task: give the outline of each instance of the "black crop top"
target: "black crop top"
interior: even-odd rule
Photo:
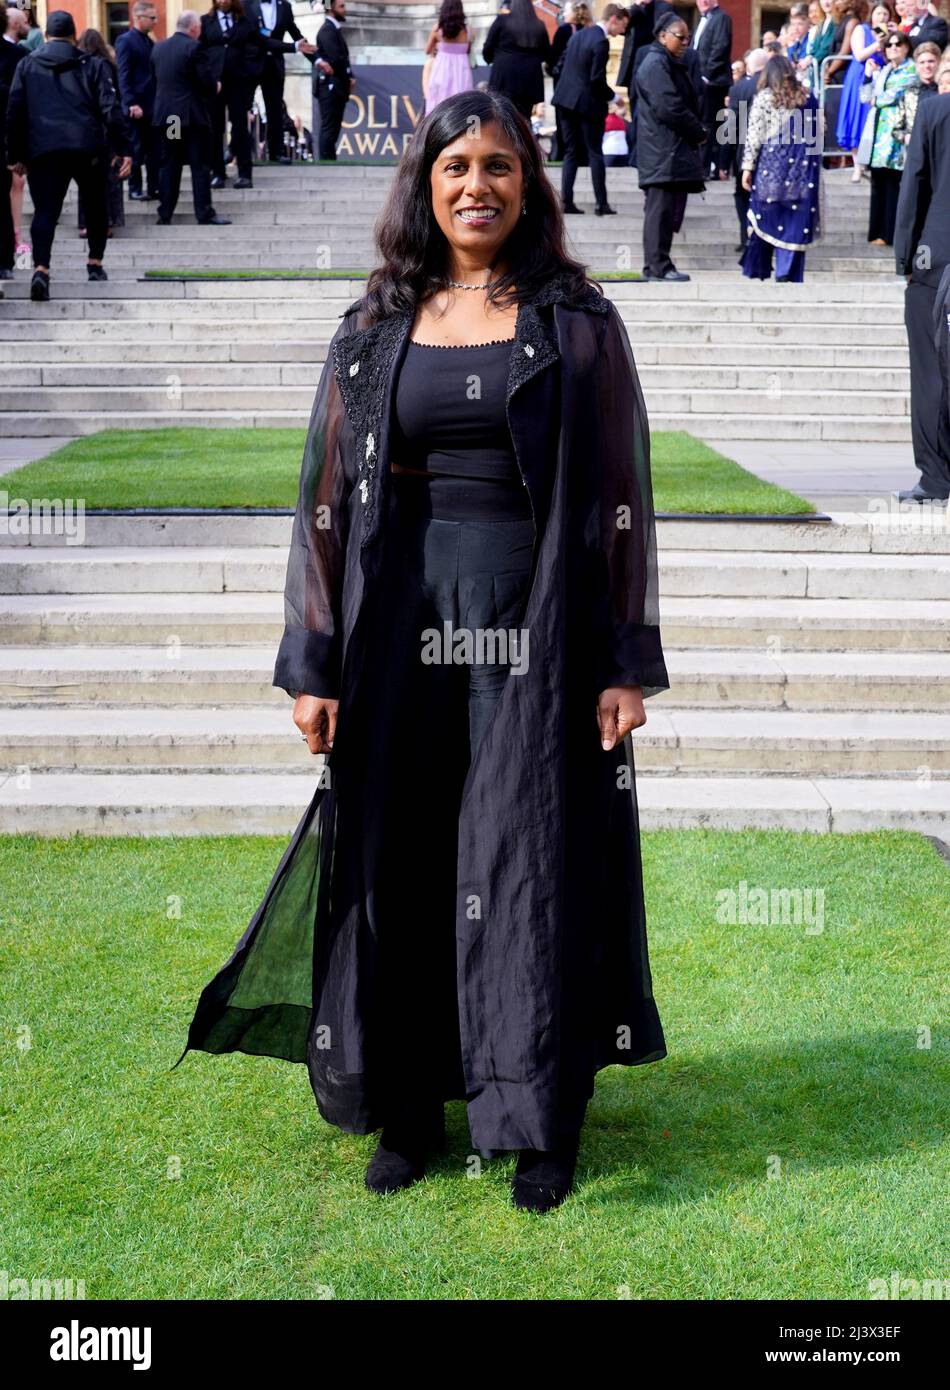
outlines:
[[[391,453],[394,463],[435,474],[521,484],[522,480],[507,421],[506,394],[513,339],[466,346],[428,345],[409,341],[396,384]]]

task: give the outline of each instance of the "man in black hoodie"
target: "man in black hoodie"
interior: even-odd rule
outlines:
[[[70,182],[75,180],[85,208],[89,254],[87,264],[88,279],[95,281],[108,279],[102,263],[107,237],[107,179],[110,162],[119,164],[119,177],[126,178],[131,168],[131,143],[111,75],[104,60],[82,54],[76,44],[75,21],[67,11],[52,11],[47,18],[46,43],[17,65],[7,107],[7,164],[15,173],[26,173],[35,211],[31,228],[34,268],[30,299],[41,301],[49,300],[49,270],[53,238]]]

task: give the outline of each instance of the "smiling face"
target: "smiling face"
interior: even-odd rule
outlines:
[[[938,64],[938,57],[929,51],[918,54],[915,59],[916,70],[922,83],[929,84],[933,82]]]
[[[454,251],[461,253],[464,260],[491,265],[522,215],[523,179],[521,162],[516,150],[498,123],[493,121],[475,127],[475,133],[464,133],[451,141],[439,152],[431,168],[430,181],[433,212],[437,223]]]

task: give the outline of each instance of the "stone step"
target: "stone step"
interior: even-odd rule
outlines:
[[[950,553],[950,512],[942,505],[899,504],[890,496],[878,499],[877,506],[862,513],[818,513],[805,519],[659,515],[656,524],[659,551],[786,552],[798,555],[817,552],[914,555]],[[293,509],[281,511],[205,511],[190,515],[158,510],[151,513],[85,512],[80,544],[66,546],[69,556],[85,550],[178,546],[199,560],[202,550],[290,546]],[[31,535],[16,506],[29,499],[17,499],[15,483],[7,491],[8,511],[0,511],[0,549],[33,547],[62,548],[63,537],[41,511],[34,518],[36,533]]]
[[[790,776],[950,776],[950,714],[829,713],[753,710],[695,710],[657,707],[649,703],[647,724],[635,735],[637,772],[752,774]],[[63,724],[59,706],[5,709],[0,736],[0,768],[29,768],[34,772],[177,770],[245,772],[289,770],[307,773],[315,764],[292,723],[289,699],[282,705],[219,708],[151,706],[124,708],[71,706],[68,722]]]
[[[314,769],[308,774],[171,774],[41,774],[8,778],[0,787],[0,833],[58,835],[229,834],[290,834],[311,799],[320,774]],[[946,839],[950,822],[950,783],[936,782],[923,787],[913,780],[753,777],[645,776],[636,779],[641,825],[646,830],[665,828],[771,829],[847,833],[899,828]]]
[[[200,548],[179,546],[88,548],[68,546],[0,548],[0,594],[262,592],[283,591],[287,559],[285,546]],[[950,554],[802,553],[737,553],[666,549],[659,554],[660,591],[665,597],[684,596],[721,597],[860,598],[925,600],[950,598]]]
[[[772,654],[740,650],[671,650],[666,655],[672,690],[654,698],[658,707],[668,703],[684,707],[819,710],[950,711],[950,654],[943,652],[783,652]],[[162,647],[0,647],[0,703],[11,705],[57,704],[168,705],[279,703],[287,697],[272,686],[274,647],[189,647],[186,633]]]
[[[312,394],[320,374],[311,363],[161,363],[144,361],[140,364],[112,364],[106,368],[98,363],[65,366],[40,364],[9,366],[3,371],[0,393],[0,410],[31,408],[39,410],[47,403],[42,393],[55,393],[60,409],[79,399],[73,391],[151,390],[153,403],[166,401],[169,381],[191,389],[213,388],[215,400],[226,407],[231,390],[246,394],[248,407],[270,404],[269,393],[278,387],[304,388]],[[699,390],[765,392],[771,401],[787,390],[813,393],[820,412],[831,398],[838,405],[838,391],[909,394],[909,369],[843,366],[834,372],[835,396],[825,391],[829,383],[827,368],[796,365],[778,370],[747,364],[725,366],[718,361],[713,365],[680,364],[692,388]],[[670,366],[646,364],[640,360],[639,373],[643,390],[660,391],[671,381]]]
[[[914,603],[914,622],[908,622],[906,600],[750,598],[680,598],[664,596],[661,602],[661,625],[665,650],[724,648],[762,651],[945,652],[950,650],[950,600],[920,600]],[[0,645],[149,645],[228,646],[246,644],[276,648],[283,630],[283,595],[276,593],[165,594],[11,595],[0,598]]]

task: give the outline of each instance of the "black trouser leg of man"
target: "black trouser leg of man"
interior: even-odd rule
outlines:
[[[89,261],[101,261],[105,252],[108,234],[108,181],[112,154],[104,150],[89,156],[81,156],[75,165],[73,174],[85,211]]]
[[[129,119],[128,125],[131,136],[133,164],[129,179],[129,193],[142,193],[144,172],[144,188],[148,195],[154,197],[159,187],[160,159],[155,129],[147,117],[136,120]]]
[[[742,187],[741,148],[736,153],[736,164],[734,202],[739,224],[739,233],[740,243],[743,248],[748,244],[748,211],[751,194]]]
[[[13,270],[15,262],[15,237],[10,196],[12,184],[12,172],[8,169],[4,160],[0,160],[0,269]]]
[[[158,216],[164,220],[170,220],[175,210],[179,198],[181,174],[185,156],[187,131],[181,130],[176,139],[162,138],[162,132],[158,132],[161,140],[161,164],[159,176],[159,197]]]
[[[727,152],[726,147],[717,141],[716,134],[721,117],[720,113],[725,111],[728,88],[704,84],[702,110],[702,120],[707,136],[706,144],[702,148],[705,167],[714,169],[717,174],[723,165],[723,157]]]
[[[935,337],[934,314],[937,288],[911,281],[905,290],[905,323],[908,337],[911,385],[911,427],[915,466],[921,471],[920,485],[926,494],[935,498],[947,498],[950,494],[950,425],[942,407],[943,395]]]
[[[248,125],[248,118],[253,96],[249,83],[244,79],[229,79],[225,82],[221,95],[225,98],[230,126],[230,138],[231,152],[236,160],[239,177],[251,179],[252,175],[251,140]]]
[[[49,267],[53,241],[62,206],[72,175],[66,156],[61,154],[50,154],[33,159],[27,169],[27,180],[34,209],[31,227],[32,250],[34,266]]]
[[[580,152],[584,144],[584,136],[579,113],[567,108],[558,108],[561,113],[561,132],[564,149],[561,180],[561,197],[563,206],[573,204],[574,185]]]
[[[283,111],[284,74],[272,57],[268,57],[265,61],[259,84],[263,98],[266,117],[268,158],[273,161],[279,160],[284,154]]]
[[[319,158],[325,160],[333,160],[337,159],[336,148],[342,124],[347,97],[340,97],[335,93],[319,91],[318,98],[321,119],[319,141]]]
[[[209,221],[215,214],[211,196],[209,134],[204,127],[187,127],[184,142],[191,173],[193,201],[196,219],[200,224]]]
[[[670,253],[674,231],[676,211],[676,190],[670,185],[659,184],[648,186],[645,190],[645,199],[643,233],[644,259],[644,274],[661,278],[670,270],[675,269]]]
[[[594,113],[585,113],[582,117],[582,129],[587,148],[592,185],[595,199],[595,203],[598,208],[607,206],[607,196],[603,144],[606,115],[606,110]]]

